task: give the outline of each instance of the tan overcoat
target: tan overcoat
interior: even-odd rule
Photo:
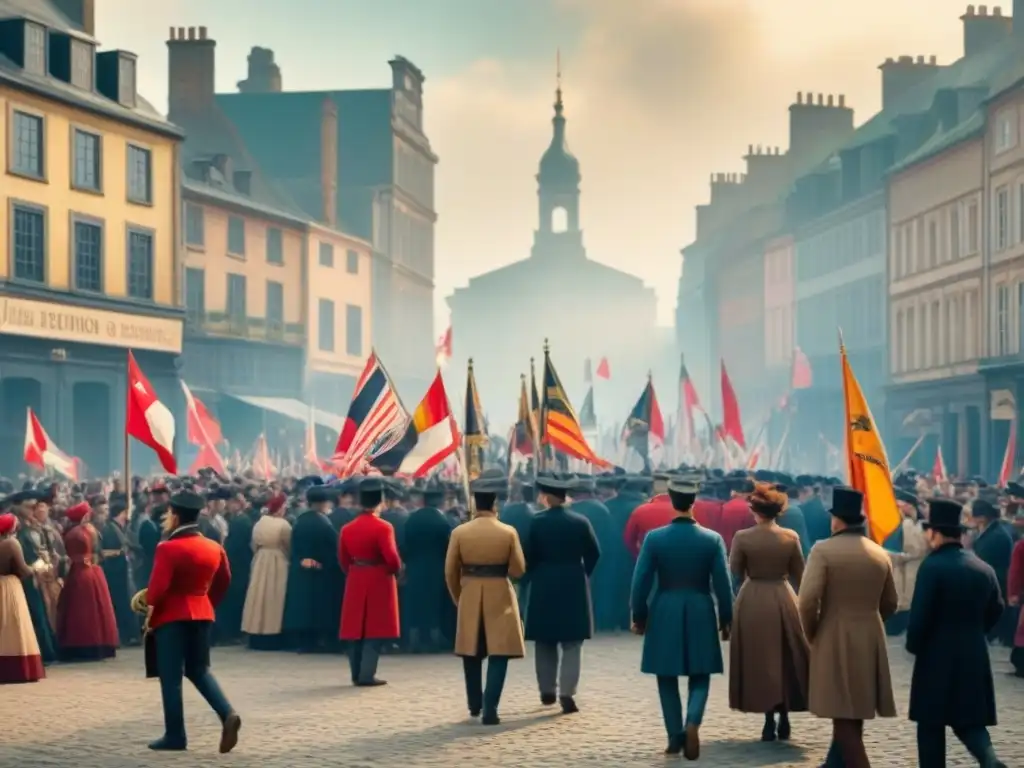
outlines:
[[[898,611],[910,611],[918,571],[929,550],[928,543],[920,523],[910,518],[905,517],[902,522],[903,545],[901,553],[889,553],[892,560],[898,598]]]
[[[809,711],[822,718],[863,720],[896,715],[883,621],[896,611],[898,600],[889,553],[859,532],[849,530],[815,544],[810,553],[799,592],[799,610],[805,633],[810,645]]]
[[[491,655],[519,658],[525,656],[525,643],[516,593],[509,579],[518,579],[525,573],[525,560],[516,530],[491,515],[483,515],[455,528],[450,537],[445,566],[445,576],[448,589],[458,608],[455,654],[462,656],[476,656],[483,647],[479,633],[482,628],[486,641],[486,652]],[[508,565],[508,578],[463,576],[463,567],[472,565]]]

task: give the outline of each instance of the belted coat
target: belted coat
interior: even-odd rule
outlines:
[[[397,578],[402,566],[393,525],[370,512],[364,512],[343,527],[339,539],[338,559],[346,578],[339,636],[341,640],[395,639],[400,636],[400,621]]]

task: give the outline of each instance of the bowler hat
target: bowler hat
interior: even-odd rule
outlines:
[[[539,475],[535,482],[537,489],[541,492],[564,498],[572,485],[571,481],[552,473]]]
[[[864,522],[865,518],[863,512],[863,496],[861,492],[849,487],[839,486],[833,489],[833,499],[830,514],[848,524],[858,525]]]
[[[974,518],[996,519],[1000,517],[999,509],[993,503],[983,498],[979,498],[974,500],[971,506],[971,516]]]
[[[922,527],[926,529],[961,530],[964,528],[962,520],[963,506],[954,500],[937,498],[929,500],[929,511],[928,520],[922,523]]]
[[[336,496],[336,490],[331,487],[321,485],[308,488],[305,495],[308,503],[313,504],[328,502],[333,501]]]
[[[182,490],[172,495],[169,500],[170,508],[175,511],[200,512],[206,507],[206,501],[203,496],[194,492],[186,490]]]

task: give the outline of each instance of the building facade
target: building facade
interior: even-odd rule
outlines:
[[[448,300],[454,328],[452,370],[463,371],[469,358],[474,359],[474,372],[484,406],[493,423],[511,424],[516,418],[519,373],[529,373],[530,358],[536,358],[540,375],[545,338],[550,342],[552,357],[568,393],[581,402],[584,390],[584,360],[607,357],[616,373],[603,389],[610,402],[627,402],[642,390],[651,362],[660,351],[656,326],[655,292],[636,277],[601,264],[588,258],[581,225],[580,164],[568,149],[563,101],[560,88],[556,96],[552,141],[541,158],[538,175],[538,222],[530,257],[470,279],[467,287],[457,288]],[[450,391],[463,395],[465,384],[459,380]],[[627,413],[599,416],[623,421]],[[677,361],[667,361],[673,370]]]
[[[82,460],[92,475],[122,468],[128,349],[132,350],[160,397],[174,412],[182,410],[178,373],[183,334],[178,236],[181,206],[178,179],[178,155],[182,134],[136,92],[138,60],[129,51],[97,51],[90,3],[37,1],[26,16],[25,4],[0,2],[0,54],[9,62],[0,73],[0,140],[5,156],[0,195],[0,230],[6,237],[0,271],[0,472],[21,472],[27,407],[34,410],[57,445]],[[133,465],[146,472],[155,460],[142,451]],[[77,12],[73,23],[63,11]]]

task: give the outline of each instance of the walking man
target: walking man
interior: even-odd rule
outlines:
[[[911,687],[909,719],[917,723],[919,768],[943,768],[946,764],[946,730],[947,725],[983,768],[1007,768],[995,755],[988,728],[996,724],[996,704],[987,637],[999,620],[1004,609],[997,577],[992,567],[962,547],[962,506],[953,500],[935,499],[930,501],[929,520],[923,524],[931,551],[920,566],[908,622],[907,649],[915,658]]]
[[[567,509],[564,504],[571,481],[553,474],[538,476],[536,483],[544,511],[537,514],[530,527],[525,551],[529,600],[526,616],[525,638],[536,642],[536,675],[542,703],[548,706],[559,701],[565,714],[579,712],[575,699],[580,675],[582,644],[593,634],[593,617],[589,581],[600,556],[600,550],[594,530],[586,518]]]

